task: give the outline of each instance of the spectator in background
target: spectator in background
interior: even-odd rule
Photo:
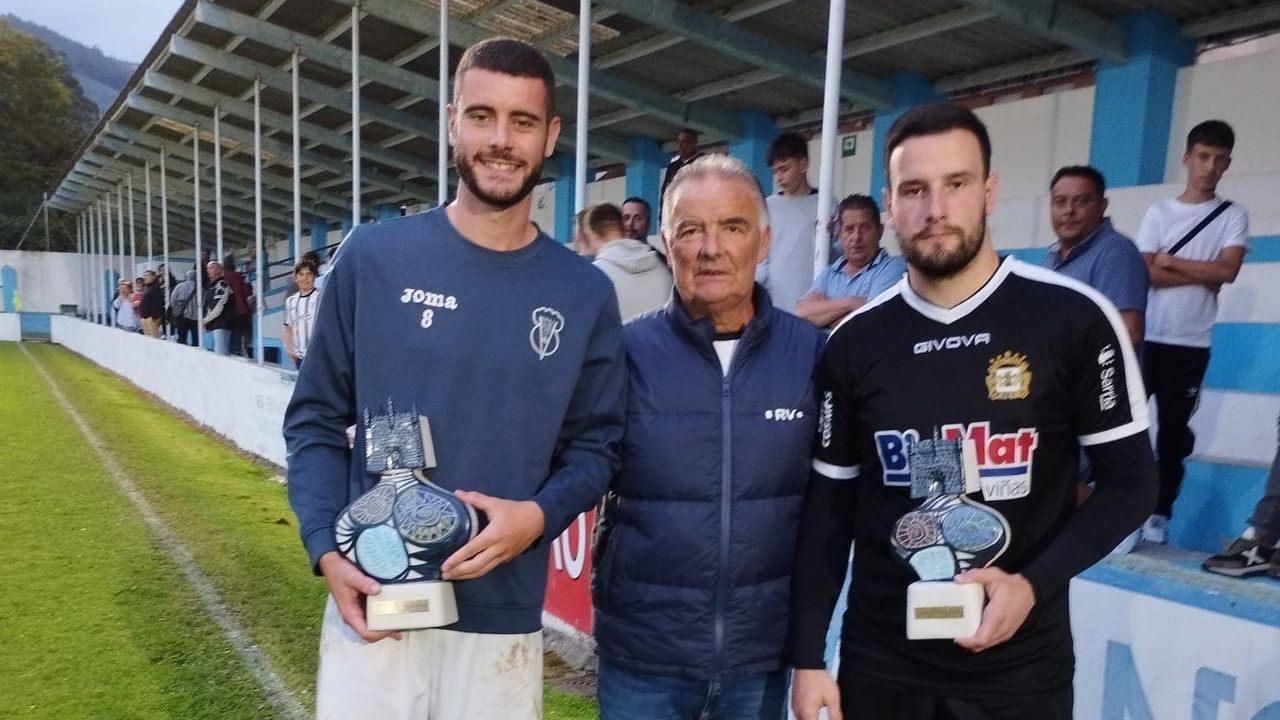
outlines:
[[[134,309],[135,315],[139,320],[139,325],[141,325],[140,305],[145,284],[143,277],[139,276],[135,280],[132,286],[132,292],[130,296],[131,303]]]
[[[228,355],[231,351],[231,326],[234,321],[234,291],[225,280],[222,266],[216,262],[210,262],[206,267],[207,282],[204,287],[203,308],[205,330],[212,334],[215,354]]]
[[[672,276],[656,251],[643,240],[624,237],[623,216],[619,209],[612,204],[604,203],[589,207],[579,214],[577,234],[587,253],[594,257],[593,265],[609,277],[617,295],[621,318],[626,320],[654,308],[660,307],[668,301],[672,286]]]
[[[695,130],[688,128],[684,128],[678,131],[676,138],[676,157],[671,160],[667,167],[660,190],[659,203],[663,202],[667,189],[679,170],[704,154],[697,151],[699,136]]]
[[[318,277],[320,262],[318,254],[314,250],[303,253],[299,262],[310,261],[314,267],[314,277]],[[295,263],[295,271],[288,276],[286,280],[286,289],[285,293],[286,297],[295,294],[300,290],[296,280],[296,269],[297,265]]]
[[[131,285],[127,279],[123,279],[118,283],[116,296],[112,303],[115,313],[115,326],[130,333],[138,332],[139,324],[131,299],[132,289]]]
[[[249,303],[251,291],[243,276],[236,268],[236,261],[234,255],[228,253],[223,260],[222,268],[224,282],[231,288],[233,304],[228,330],[230,330],[230,353],[247,357],[252,355],[248,348],[250,344],[251,322]]]
[[[194,346],[198,345],[198,319],[199,307],[196,296],[196,270],[188,270],[185,275],[185,279],[176,286],[170,302],[170,315],[178,343]]]
[[[898,256],[891,256],[879,246],[884,231],[880,210],[873,199],[865,195],[849,195],[837,206],[838,232],[842,256],[820,273],[809,292],[797,303],[796,314],[822,327],[829,327],[899,281],[906,272],[905,260]]]
[[[172,339],[173,331],[170,325],[169,306],[171,295],[178,281],[169,271],[166,263],[162,263],[157,267],[156,276],[157,282],[160,286],[162,293],[159,336],[165,339]]]
[[[1194,127],[1188,135],[1182,163],[1187,169],[1186,187],[1181,195],[1155,203],[1147,211],[1138,230],[1137,246],[1149,268],[1152,288],[1147,305],[1144,356],[1145,387],[1156,400],[1158,423],[1156,450],[1160,479],[1160,491],[1155,511],[1143,526],[1142,540],[1164,544],[1167,524],[1184,476],[1183,461],[1194,451],[1194,436],[1188,424],[1198,402],[1200,387],[1209,361],[1211,329],[1217,315],[1217,296],[1222,284],[1234,282],[1248,248],[1248,217],[1244,208],[1217,197],[1216,187],[1230,165],[1235,136],[1228,123],[1211,119]]]
[[[1108,206],[1104,176],[1090,166],[1066,166],[1056,172],[1050,184],[1051,222],[1058,241],[1049,248],[1042,264],[1097,290],[1117,308],[1134,347],[1141,357],[1143,327],[1150,277],[1145,262],[1132,240],[1116,230],[1105,213]]]
[[[1257,503],[1241,536],[1224,552],[1210,557],[1203,562],[1202,567],[1208,572],[1236,577],[1245,577],[1266,572],[1273,578],[1280,579],[1280,447],[1278,447],[1266,481],[1263,495]]]
[[[817,226],[818,196],[807,179],[809,164],[807,143],[797,133],[782,133],[770,145],[767,156],[777,192],[767,198],[772,235],[767,257],[757,269],[756,279],[768,289],[775,307],[792,313],[796,312],[798,302],[812,286],[814,279],[814,245]]]
[[[159,337],[165,309],[164,292],[160,281],[154,271],[146,270],[143,275],[144,285],[138,308],[141,325],[144,333],[151,337]]]
[[[317,267],[312,260],[304,259],[295,266],[292,276],[298,287],[298,292],[287,297],[285,303],[283,326],[283,343],[287,354],[295,365],[295,369],[299,369],[305,356],[311,338],[319,297],[315,290]]]
[[[624,236],[631,239],[646,241],[650,235],[651,221],[651,207],[645,199],[634,195],[624,200],[621,209]]]

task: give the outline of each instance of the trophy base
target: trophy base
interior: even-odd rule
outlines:
[[[973,635],[980,625],[985,595],[983,586],[977,583],[961,584],[949,581],[918,581],[908,585],[907,600],[907,637],[911,640],[936,639],[953,639]]]
[[[367,625],[370,630],[406,630],[446,626],[456,622],[458,617],[454,591],[451,583],[440,581],[424,581],[408,583],[383,584],[378,595],[366,597],[366,613]]]

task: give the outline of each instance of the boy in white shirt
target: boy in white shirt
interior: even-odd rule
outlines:
[[[1156,451],[1160,478],[1160,491],[1155,512],[1143,527],[1142,538],[1150,542],[1165,543],[1165,528],[1184,475],[1183,461],[1193,452],[1194,436],[1187,424],[1198,402],[1200,386],[1208,364],[1211,329],[1217,313],[1217,296],[1222,284],[1234,282],[1248,248],[1248,218],[1245,209],[1216,195],[1216,187],[1230,165],[1235,138],[1231,126],[1220,120],[1208,120],[1194,127],[1188,134],[1183,164],[1187,169],[1186,187],[1181,195],[1152,204],[1143,218],[1136,241],[1150,271],[1151,287],[1146,316],[1144,371],[1146,390],[1156,398],[1159,426]]]

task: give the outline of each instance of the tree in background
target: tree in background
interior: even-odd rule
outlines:
[[[58,181],[96,120],[97,111],[63,62],[40,41],[0,20],[0,249],[13,249],[40,205],[44,194]],[[50,211],[51,249],[56,250],[75,250],[75,218]],[[23,248],[44,249],[42,219],[33,229]]]

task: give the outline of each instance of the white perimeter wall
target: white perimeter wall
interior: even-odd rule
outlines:
[[[294,387],[292,374],[257,365],[235,357],[222,356],[200,349],[129,333],[64,316],[53,316],[51,320],[52,341],[84,356],[189,415],[209,429],[227,438],[237,446],[282,467],[285,463],[285,447],[281,431],[284,412]]]
[[[1078,578],[1071,585],[1072,625],[1076,657],[1074,718],[1128,720],[1265,720],[1280,717],[1280,688],[1274,673],[1280,665],[1280,626],[1247,620]]]
[[[10,266],[15,269],[17,276],[17,290],[21,300],[23,311],[58,313],[60,304],[75,304],[83,306],[85,301],[81,288],[82,276],[79,256],[75,253],[14,251],[0,250],[0,267]]]
[[[6,313],[0,312],[0,341],[20,341],[21,337],[20,326],[20,316],[16,313]]]

